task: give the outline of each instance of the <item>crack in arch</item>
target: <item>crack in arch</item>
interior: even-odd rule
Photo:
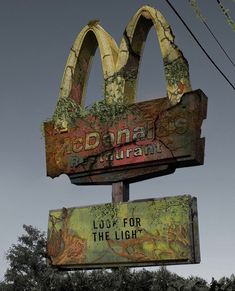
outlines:
[[[104,79],[105,97],[110,104],[117,101],[123,103],[131,104],[136,102],[136,91],[138,80],[139,67],[145,42],[152,26],[155,28],[163,60],[166,84],[167,95],[173,105],[179,102],[184,93],[191,91],[188,63],[181,51],[175,43],[173,33],[171,27],[161,13],[153,7],[147,6],[142,6],[131,19],[124,32],[119,49],[114,39],[100,26],[99,21],[86,25],[77,37],[70,52],[65,68],[61,85],[60,94],[60,98],[71,98],[79,105],[83,105],[85,96],[87,83],[93,57],[96,51],[97,47],[99,47]]]

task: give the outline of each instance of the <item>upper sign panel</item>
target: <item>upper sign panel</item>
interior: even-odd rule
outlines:
[[[167,98],[158,99],[139,103],[129,107],[128,114],[115,122],[107,122],[103,123],[92,115],[86,117],[86,119],[77,119],[74,126],[63,132],[58,132],[53,122],[45,123],[47,164],[48,175],[54,177],[64,173],[69,175],[73,183],[78,184],[107,184],[123,180],[134,181],[165,174],[173,171],[178,167],[189,166],[203,164],[204,148],[204,139],[200,138],[201,126],[202,122],[205,117],[206,105],[206,98],[201,91],[196,91],[185,95],[179,104],[172,106]]]

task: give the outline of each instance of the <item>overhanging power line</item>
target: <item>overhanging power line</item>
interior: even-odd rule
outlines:
[[[218,66],[210,56],[205,49],[201,44],[197,38],[186,23],[183,19],[178,12],[170,2],[169,0],[165,0],[167,3],[177,16],[186,28],[190,34],[193,38],[204,53],[210,61],[223,77],[235,91],[235,86],[228,78]]]
[[[234,67],[235,67],[235,64],[232,59],[229,55],[227,51],[226,51],[221,43],[218,39],[218,36],[217,38],[214,32],[213,32],[211,27],[209,26],[204,18],[200,13],[201,12],[196,11],[196,12],[198,15],[198,17],[203,24],[204,24],[206,28],[217,43],[227,58]],[[192,5],[190,0],[187,1]]]

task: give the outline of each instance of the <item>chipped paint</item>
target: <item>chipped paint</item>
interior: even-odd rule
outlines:
[[[154,8],[149,6],[142,6],[131,19],[124,32],[119,49],[114,39],[101,27],[98,21],[93,22],[83,28],[77,37],[70,52],[65,68],[61,85],[60,98],[72,96],[79,104],[83,104],[86,90],[86,85],[90,66],[97,47],[99,47],[100,54],[105,84],[105,97],[111,103],[117,101],[131,103],[135,103],[138,72],[144,44],[150,29],[153,26],[156,32],[164,64],[167,94],[172,104],[178,103],[184,93],[191,91],[191,87],[189,75],[188,63],[181,51],[175,43],[173,34],[170,26],[166,20],[160,12]]]

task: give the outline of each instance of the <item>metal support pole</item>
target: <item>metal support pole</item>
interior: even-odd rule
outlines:
[[[121,182],[113,183],[112,184],[112,203],[119,202],[127,202],[129,199],[129,183],[122,181]]]

